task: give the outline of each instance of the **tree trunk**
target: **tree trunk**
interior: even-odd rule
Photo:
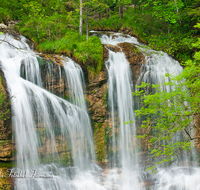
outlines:
[[[136,0],[134,0],[134,12],[136,15]]]
[[[187,8],[187,1],[185,0],[185,4]]]
[[[195,115],[197,116],[194,116],[194,121],[195,129],[194,134],[195,132],[194,136],[200,136],[200,116],[199,115]],[[194,144],[196,147],[198,152],[200,152],[200,139],[196,139],[194,142]]]
[[[168,20],[168,34],[170,34],[170,25]],[[168,44],[169,46],[169,41]]]
[[[177,13],[177,17],[179,18],[179,22],[181,26],[181,21],[179,15],[179,10],[177,6],[177,1],[175,0],[174,1],[176,7]]]
[[[136,15],[136,0],[132,0],[131,2],[133,6],[134,4],[134,12]]]
[[[109,17],[109,7],[107,7],[106,10],[106,19],[110,18]],[[107,0],[107,6],[109,6],[109,0]]]
[[[81,35],[82,37],[83,33],[83,13],[82,0],[80,0],[80,17],[79,30],[79,35]]]
[[[119,18],[121,18],[122,20],[123,16],[123,6],[121,6],[123,5],[119,6]]]
[[[87,36],[86,34],[87,37],[86,38],[88,42],[89,31],[88,30],[88,5],[86,5],[86,32]],[[86,2],[87,2],[87,1],[86,0]]]
[[[101,22],[102,20],[102,15],[101,10],[101,6],[100,6],[99,19]]]

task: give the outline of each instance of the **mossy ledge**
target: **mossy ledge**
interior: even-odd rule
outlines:
[[[94,75],[100,74],[98,73],[102,70],[104,65],[103,58],[103,47],[99,38],[95,36],[89,36],[88,41],[86,39],[86,35],[80,36],[76,31],[70,30],[65,34],[65,36],[52,41],[46,40],[41,43],[37,44],[31,37],[23,33],[23,35],[24,35],[30,39],[35,43],[35,49],[40,52],[45,53],[56,54],[60,54],[65,55],[69,57],[82,66],[83,66],[83,69],[87,69],[94,73]]]

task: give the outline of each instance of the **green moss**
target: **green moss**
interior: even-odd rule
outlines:
[[[64,95],[64,97],[63,98],[68,101],[70,101],[70,99],[69,95]]]
[[[103,106],[105,106],[107,105],[107,100],[108,96],[107,98],[107,92],[103,93],[103,102],[102,100],[103,104],[102,102]]]
[[[103,125],[101,124],[103,123],[95,123],[94,126],[94,134],[95,146],[95,150],[97,157],[97,161],[99,161],[104,162],[106,154],[106,150],[105,137],[105,130]]]
[[[68,151],[66,152],[62,155],[60,157],[60,164],[63,166],[68,166],[73,165],[72,157],[70,152]]]
[[[0,161],[0,168],[4,168],[4,167],[9,169],[14,167],[14,162],[4,162]]]

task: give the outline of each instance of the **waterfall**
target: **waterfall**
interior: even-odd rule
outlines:
[[[132,75],[129,63],[123,52],[114,52],[108,49],[109,55],[108,59],[105,63],[108,75],[108,104],[111,134],[111,143],[112,145],[108,160],[109,160],[108,167],[104,171],[95,164],[95,155],[91,124],[84,96],[84,87],[85,85],[83,73],[81,67],[69,58],[63,56],[58,58],[63,61],[61,65],[56,65],[49,63],[45,65],[47,73],[44,81],[41,66],[38,60],[43,59],[28,46],[25,38],[21,35],[18,40],[7,34],[1,34],[0,39],[5,41],[0,44],[0,67],[5,76],[12,103],[12,112],[13,142],[15,142],[16,154],[12,155],[16,162],[9,174],[15,179],[15,190],[22,190],[122,190],[200,190],[200,169],[197,167],[178,165],[167,168],[159,168],[158,174],[152,174],[153,185],[148,186],[142,175],[142,167],[139,163],[138,148],[138,142],[136,136],[136,127],[134,112],[134,101],[132,95],[134,88],[132,81]],[[170,73],[176,76],[182,72],[182,68],[179,63],[165,53],[152,50],[138,42],[136,38],[115,33],[109,37],[105,35],[101,37],[102,44],[110,44],[116,46],[120,43],[124,42],[134,44],[144,55],[146,59],[145,63],[142,65],[137,84],[144,82],[155,84],[159,84],[165,81],[170,81],[170,77],[165,77],[165,73]],[[162,86],[162,89],[170,92],[174,87]],[[60,84],[55,89],[54,84]],[[65,99],[66,92],[68,97]]]
[[[7,41],[10,43],[2,42],[0,45],[0,52],[1,68],[5,75],[12,102],[12,114],[13,140],[16,144],[16,167],[11,170],[12,176],[17,175],[15,189],[23,190],[48,189],[56,190],[67,189],[103,189],[99,184],[94,168],[93,162],[95,158],[93,141],[90,121],[84,99],[83,89],[82,91],[81,73],[80,68],[74,63],[64,61],[64,67],[69,85],[72,91],[72,99],[77,100],[71,103],[45,90],[43,87],[37,55],[30,49],[26,42],[25,38],[21,36],[19,41],[11,37],[13,36],[0,34],[0,39]]]
[[[132,86],[131,70],[129,64],[123,52],[118,52],[116,53],[109,50],[109,59],[105,62],[108,73],[108,102],[110,109],[110,116],[112,123],[112,148],[113,154],[110,160],[110,164],[112,169],[108,177],[107,183],[109,183],[111,176],[119,176],[118,172],[114,169],[117,167],[121,168],[120,180],[116,180],[117,189],[121,189],[126,190],[133,189],[137,190],[141,189],[139,185],[139,177],[138,164],[136,138],[135,120],[133,107]],[[101,37],[102,43],[109,43],[107,36]],[[115,40],[114,43],[109,44],[115,44]]]
[[[164,75],[168,73],[173,76],[177,76],[181,73],[183,69],[177,61],[170,57],[167,53],[155,51],[150,49],[139,48],[144,54],[145,52],[146,63],[143,64],[141,68],[140,74],[137,85],[140,85],[142,81],[143,82],[153,84],[163,84],[164,82],[168,82],[170,81],[170,77],[167,77]],[[163,85],[162,88],[162,90],[169,92],[173,90],[173,87]]]
[[[71,102],[81,108],[85,111],[87,112],[87,108],[85,102],[83,90],[83,88],[85,85],[83,74],[83,72],[80,66],[74,62],[69,58],[65,58],[63,62],[65,74],[65,78],[67,79],[66,84],[68,84],[69,87],[70,97]]]
[[[81,112],[81,125],[86,128],[84,128],[84,132],[82,135],[84,134],[85,137],[83,138],[87,138],[88,141],[90,146],[91,158],[88,157],[88,160],[95,160],[95,155],[94,150],[92,133],[91,128],[91,124],[88,122],[90,121],[89,117],[87,113],[87,108],[84,96],[83,87],[85,84],[83,74],[83,72],[80,66],[74,62],[69,58],[65,58],[63,62],[65,74],[65,78],[67,79],[67,83],[69,88],[70,93],[69,97],[70,97],[72,103],[77,106],[83,110],[83,112]],[[86,160],[83,160],[82,165],[87,166],[86,164]],[[83,150],[82,148],[79,150]],[[80,133],[82,133],[81,130]],[[76,145],[79,146],[81,145]]]

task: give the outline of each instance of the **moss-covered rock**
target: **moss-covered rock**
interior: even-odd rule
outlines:
[[[12,140],[11,142],[12,136],[11,117],[11,112],[10,98],[6,82],[3,71],[0,68],[0,95],[1,97],[3,102],[0,103],[0,126],[0,161],[11,161],[12,159]]]

